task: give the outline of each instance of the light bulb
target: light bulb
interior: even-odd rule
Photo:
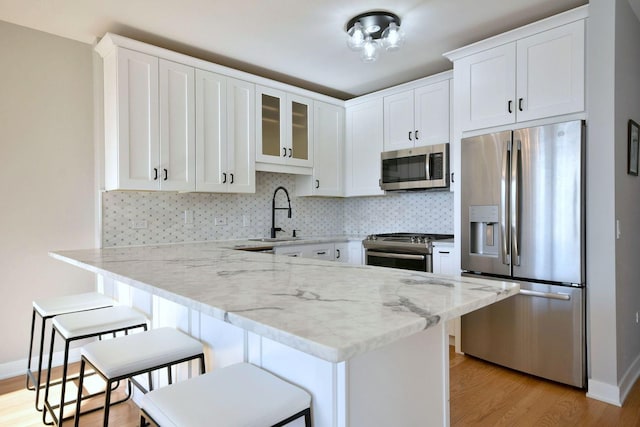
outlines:
[[[356,22],[352,28],[347,32],[348,37],[347,40],[347,44],[350,49],[356,51],[362,49],[365,42],[365,33],[363,27],[360,22]]]
[[[404,41],[404,34],[398,26],[392,21],[382,34],[383,43],[387,51],[394,51],[399,49],[402,45]]]
[[[373,62],[377,60],[379,52],[379,45],[377,41],[373,40],[371,36],[367,36],[363,45],[362,51],[360,57],[363,62]]]

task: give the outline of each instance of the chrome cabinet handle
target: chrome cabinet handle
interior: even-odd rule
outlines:
[[[227,174],[225,173],[221,174],[223,175],[223,179],[222,183],[225,184],[227,181]]]
[[[375,257],[386,258],[398,259],[413,260],[418,260],[422,261],[425,260],[425,256],[423,255],[403,254],[401,253],[390,253],[380,252],[368,250],[366,255],[377,256]]]
[[[158,178],[158,168],[154,168],[154,180],[157,180]]]

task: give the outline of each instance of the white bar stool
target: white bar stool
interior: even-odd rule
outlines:
[[[68,366],[69,348],[73,341],[110,334],[114,336],[119,332],[127,334],[130,330],[140,328],[147,330],[147,321],[146,317],[130,307],[122,306],[116,306],[93,310],[59,315],[53,318],[47,376],[45,385],[44,408],[42,419],[43,423],[50,425],[46,420],[47,412],[51,415],[54,424],[61,425],[63,420],[64,402],[66,387]],[[49,401],[49,394],[51,382],[52,359],[56,334],[60,335],[64,340],[63,372],[61,378],[61,396],[59,405],[52,405]],[[59,416],[55,415],[55,409],[59,409]]]
[[[195,378],[153,391],[142,397],[140,426],[181,427],[185,426],[194,427],[248,427],[283,426],[296,419],[304,417],[306,426],[311,427],[310,393],[285,381],[253,365],[246,363],[238,363]]]
[[[199,359],[200,365],[200,373],[204,374],[205,370],[203,346],[201,342],[175,329],[169,328],[159,328],[142,333],[121,337],[115,339],[95,342],[88,344],[81,349],[81,362],[74,425],[78,427],[81,414],[82,392],[85,368],[88,363],[106,382],[103,426],[108,426],[109,410],[112,384],[124,379],[129,379],[129,388],[132,383],[144,393],[149,392],[132,377],[167,367],[169,385],[172,383],[171,372],[171,366],[192,360]],[[149,389],[153,387],[150,382]]]
[[[111,298],[96,292],[78,294],[34,300],[33,307],[26,382],[27,389],[36,391],[35,407],[39,411],[43,410],[39,405],[39,398],[41,385],[42,363],[42,359],[44,348],[44,344],[46,321],[58,315],[98,309],[113,306],[115,301]],[[36,313],[41,319],[40,344],[38,358],[37,379],[31,369],[31,364],[33,352],[33,346],[36,318]]]

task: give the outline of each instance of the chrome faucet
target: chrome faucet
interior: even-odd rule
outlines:
[[[284,187],[280,186],[275,189],[273,196],[272,203],[272,223],[270,237],[275,239],[277,231],[284,231],[279,227],[275,227],[275,210],[288,210],[288,218],[291,218],[292,212],[290,200],[288,191]],[[279,190],[283,190],[287,197],[288,207],[286,208],[280,207],[282,208],[276,208],[276,195]]]

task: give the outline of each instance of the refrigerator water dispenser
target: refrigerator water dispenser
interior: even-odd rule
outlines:
[[[470,250],[471,254],[497,257],[499,252],[499,207],[496,205],[491,205],[487,206],[469,206],[470,237]]]

